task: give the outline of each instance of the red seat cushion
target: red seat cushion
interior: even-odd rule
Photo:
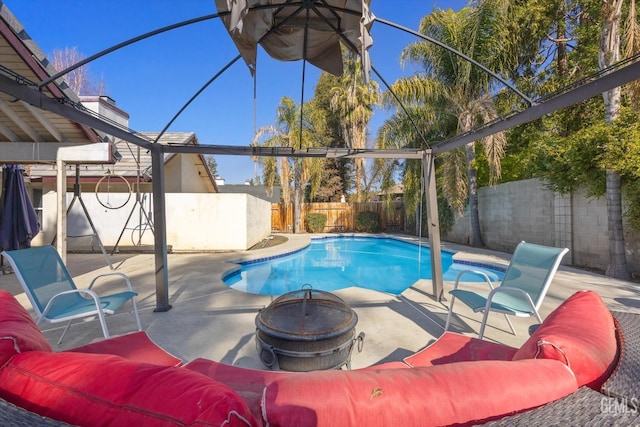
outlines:
[[[228,386],[239,394],[245,401],[256,418],[261,419],[261,415],[260,402],[264,388],[274,380],[289,375],[296,375],[297,373],[286,372],[282,371],[273,371],[257,370],[230,365],[199,358],[185,365],[182,369],[188,369],[203,374],[212,379],[222,383]]]
[[[577,390],[575,378],[569,369],[561,363],[551,360],[524,360],[520,361],[478,361],[405,369],[312,372],[286,376],[273,380],[265,389],[263,399],[263,415],[265,423],[270,426],[397,426],[435,426],[464,424],[475,421],[480,423],[512,413],[536,407],[565,396]]]
[[[183,362],[154,343],[144,331],[138,331],[125,335],[111,338],[71,349],[66,351],[73,352],[99,354],[107,354],[120,356],[134,361],[150,363],[165,366],[181,366]]]
[[[75,425],[100,426],[140,426],[144,425],[163,426],[248,426],[259,425],[242,399],[229,387],[190,370],[134,362],[117,356],[76,353],[46,353],[33,351],[16,355],[0,370],[0,397],[16,405],[41,415]]]
[[[28,312],[15,298],[10,292],[2,290],[0,293],[0,365],[7,361],[10,357],[17,353],[28,351],[42,351],[51,352],[52,348]]]
[[[536,358],[543,358],[559,360],[567,365],[574,373],[580,386],[586,385],[597,390],[610,375],[615,366],[617,359],[617,344],[614,323],[611,313],[597,293],[592,291],[579,291],[570,297],[551,313],[514,355],[513,360]]]
[[[405,363],[412,367],[423,366],[429,366],[464,361],[491,360],[511,360],[518,349],[512,347],[475,338],[451,332],[446,332],[435,341],[435,342],[416,353],[404,359]]]

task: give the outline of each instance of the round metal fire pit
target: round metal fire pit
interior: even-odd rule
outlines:
[[[261,361],[267,366],[275,370],[306,371],[339,368],[346,364],[350,368],[350,356],[355,343],[361,351],[364,338],[363,332],[356,338],[355,329],[358,319],[356,313],[340,298],[330,293],[303,287],[302,289],[287,293],[277,298],[256,316],[256,342]]]

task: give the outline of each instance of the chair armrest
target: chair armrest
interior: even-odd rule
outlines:
[[[535,314],[540,322],[543,320],[539,317],[538,309],[532,300],[530,295],[525,291],[521,289],[505,286],[499,286],[491,291],[488,295],[486,304],[485,309],[485,313],[488,313],[493,302],[493,298],[499,293],[508,294],[515,294],[520,295],[522,299],[526,300],[530,308],[529,314]],[[511,307],[512,310],[517,311],[523,312],[524,311],[514,308],[516,307]]]
[[[517,288],[506,286],[495,287],[488,295],[486,300],[490,301],[497,293],[504,293],[519,294],[526,298],[532,307],[535,307],[531,298],[529,294],[525,290]]]
[[[93,291],[89,289],[75,289],[61,292],[55,295],[49,300],[42,313],[39,317],[38,322],[46,316],[51,307],[53,302],[59,297],[63,295],[71,294],[75,293],[88,295],[94,302],[96,306],[96,310],[100,311],[99,310],[99,296]]]
[[[129,290],[133,292],[133,291],[130,279],[127,275],[121,272],[110,272],[108,273],[104,273],[94,277],[87,289],[91,289],[98,279],[105,277],[112,276],[118,276],[122,278],[125,282]]]
[[[63,295],[77,293],[82,294],[86,294],[97,302],[99,298],[98,294],[93,291],[89,289],[81,288],[77,289],[75,289],[61,292],[55,295],[49,300],[49,304],[47,305],[50,305],[53,300]]]
[[[466,274],[475,274],[480,276],[484,278],[485,282],[488,284],[491,289],[494,289],[493,283],[489,277],[484,271],[480,270],[466,269],[468,270],[463,270],[461,271],[457,274],[453,289],[457,289],[459,284],[459,282],[462,276]]]

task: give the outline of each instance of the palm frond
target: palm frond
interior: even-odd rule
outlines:
[[[640,26],[639,24],[635,0],[630,0],[629,10],[624,25],[623,32],[624,38],[623,42],[624,50],[624,58],[629,58],[639,53],[640,53]],[[636,80],[635,81],[627,85],[627,91],[634,105],[638,107],[640,100],[640,81]]]
[[[449,151],[443,155],[443,178],[441,182],[443,193],[452,208],[461,213],[468,196],[467,179],[467,170],[465,148],[460,146],[459,148]]]

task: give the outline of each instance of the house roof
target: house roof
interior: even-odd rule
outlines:
[[[280,203],[280,198],[281,190],[280,186],[274,186],[271,196],[268,195],[267,188],[263,185],[233,185],[235,184],[228,185],[227,184],[218,186],[219,193],[225,193],[248,194],[273,203]]]
[[[139,175],[146,181],[152,181],[151,170],[152,160],[149,151],[120,139],[116,139],[114,145],[121,158],[113,164],[91,164],[83,165],[80,169],[80,176],[84,178],[91,177],[102,177],[108,171],[114,174],[119,175],[132,181]],[[190,132],[168,132],[163,134],[158,141],[159,144],[174,145],[198,145],[196,133]],[[56,176],[56,169],[49,165],[36,164],[31,167],[30,174],[32,179]],[[193,154],[194,163],[199,175],[208,178],[217,190],[215,180],[207,166],[203,155]],[[140,132],[140,136],[154,142],[160,132]],[[165,153],[164,158],[165,165],[178,154],[172,153]]]
[[[388,193],[390,194],[403,194],[404,192],[404,185],[402,184],[397,184],[388,189]]]
[[[77,142],[87,143],[100,141],[100,137],[96,131],[57,114],[36,108],[3,92],[0,92],[0,142],[27,142],[50,143]],[[27,33],[22,25],[8,9],[5,5],[0,2],[0,69],[7,74],[23,81],[39,82],[55,74],[52,64],[47,60],[44,54]],[[52,98],[64,98],[77,103],[79,98],[61,79],[42,88],[42,93]],[[13,160],[4,155],[0,157],[0,162]]]
[[[55,160],[56,146],[67,143],[92,143],[105,141],[105,134],[49,111],[37,108],[4,92],[0,92],[0,163],[28,163],[33,165],[28,169],[32,179],[56,177],[56,169],[50,163]],[[0,70],[3,74],[11,76],[29,84],[43,81],[57,73],[42,51],[25,30],[23,26],[4,4],[0,0]],[[151,157],[149,152],[123,140],[116,139],[114,144],[117,151],[122,157],[114,164],[83,164],[79,174],[83,177],[102,177],[107,170],[127,178],[135,178],[139,174],[149,181],[151,177]],[[52,98],[66,100],[80,107],[81,100],[68,86],[62,78],[43,87],[42,93]],[[158,143],[169,145],[198,145],[195,133],[172,132],[163,134]],[[192,154],[198,174],[209,181],[215,192],[217,187],[202,154]],[[159,136],[159,132],[139,133],[142,138],[154,141]],[[164,158],[165,164],[175,157],[176,153],[167,153]],[[23,149],[24,143],[33,143],[29,148]],[[109,107],[116,109],[115,105]]]
[[[109,166],[114,173],[127,177],[137,177],[140,170],[140,176],[151,178],[151,154],[146,150],[120,139],[116,139],[114,144],[117,151],[122,158],[114,164]],[[197,145],[197,138],[194,132],[169,132],[162,135],[157,143],[169,145]],[[92,171],[100,175],[104,173],[102,165],[92,165],[87,170],[88,174]],[[150,140],[155,140],[159,134],[158,132],[143,132],[139,135]],[[175,157],[175,154],[164,154],[164,164],[168,163],[171,159]]]

